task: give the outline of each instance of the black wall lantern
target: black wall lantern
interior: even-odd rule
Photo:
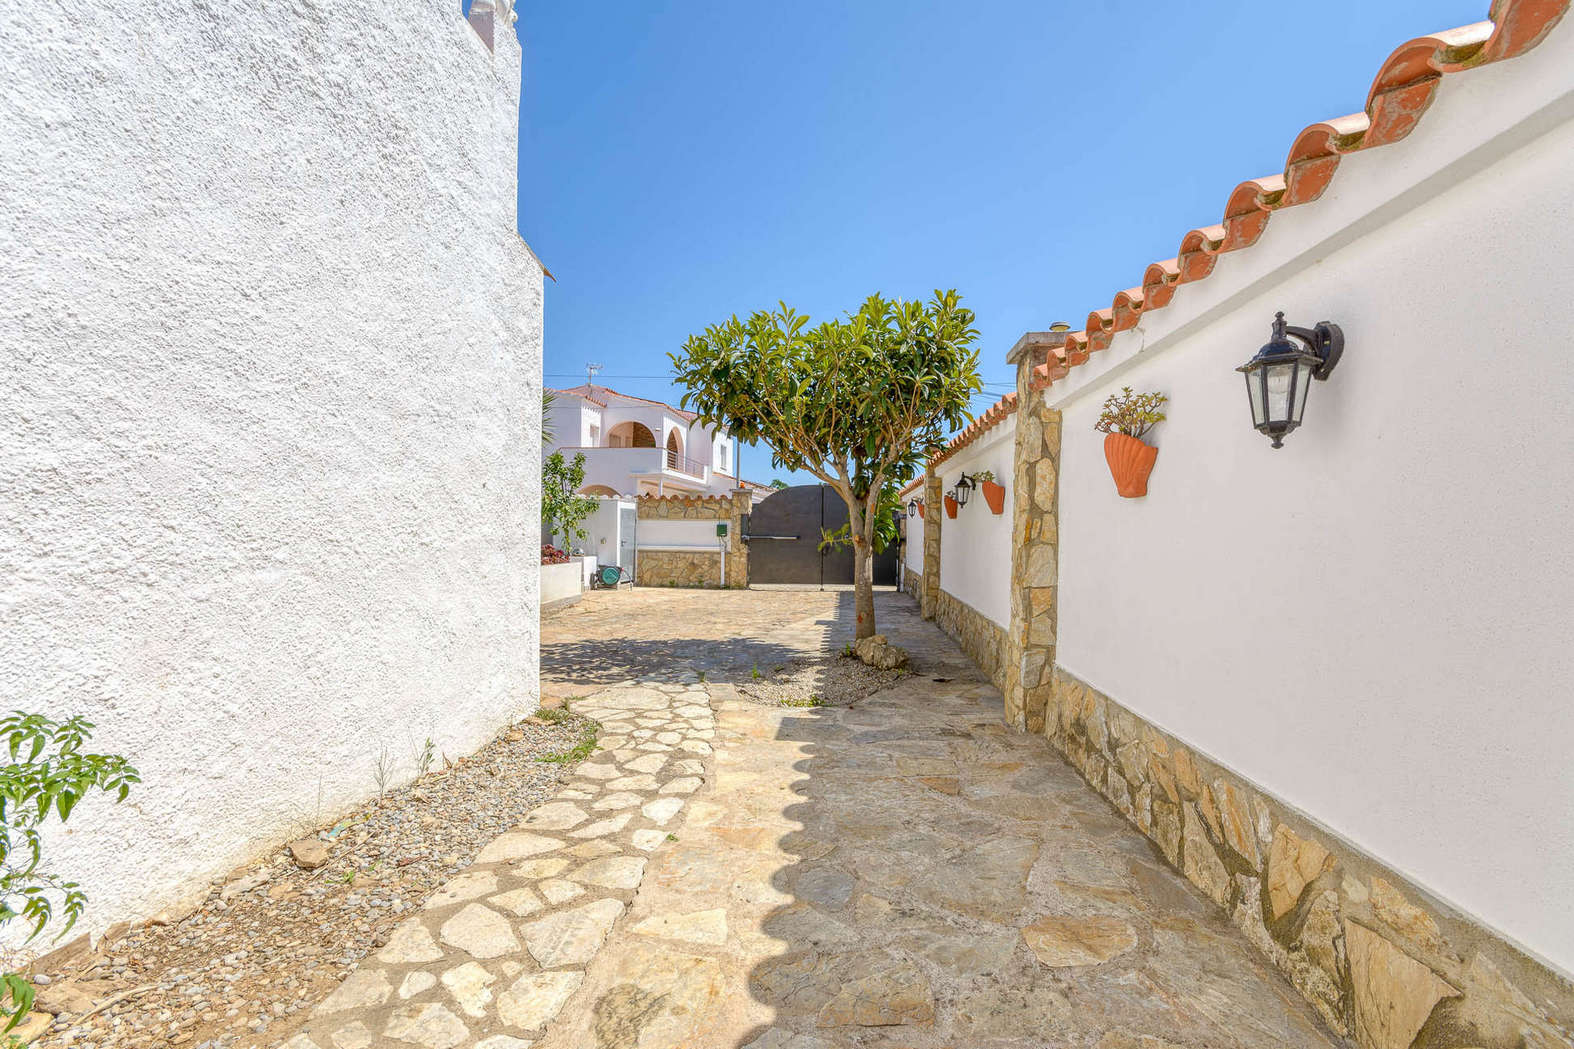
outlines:
[[[1255,429],[1272,438],[1272,447],[1281,448],[1284,437],[1301,425],[1311,379],[1326,380],[1340,359],[1344,346],[1344,336],[1338,325],[1323,320],[1311,329],[1286,325],[1282,310],[1273,322],[1273,338],[1247,363],[1236,370],[1245,375]]]
[[[963,472],[954,489],[954,496],[959,508],[967,505],[970,494],[974,486],[974,481]]]
[[[916,516],[921,501],[916,499],[910,499],[906,506],[908,518]]]

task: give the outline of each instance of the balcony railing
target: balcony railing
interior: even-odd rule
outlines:
[[[665,463],[667,468],[698,478],[703,478],[705,472],[706,464],[700,462],[681,455],[675,450],[667,448]]]

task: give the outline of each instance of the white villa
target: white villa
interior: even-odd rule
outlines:
[[[698,423],[696,415],[659,401],[624,394],[598,385],[583,384],[572,388],[553,391],[557,397],[546,418],[556,440],[546,448],[546,454],[559,451],[571,459],[576,452],[585,454],[585,483],[581,494],[604,496],[627,496],[675,494],[725,494],[740,486],[760,488],[736,477],[737,442],[726,433]]]

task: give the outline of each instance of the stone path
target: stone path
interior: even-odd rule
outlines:
[[[1047,1049],[1326,1049],[1339,1043],[1232,926],[1038,738],[1010,732],[1000,721],[1001,697],[905,596],[882,594],[877,603],[882,629],[914,653],[914,674],[846,708],[775,708],[744,700],[736,688],[763,664],[835,652],[851,633],[851,594],[646,592],[591,594],[572,614],[544,623],[544,690],[593,694],[573,706],[605,724],[604,746],[556,796],[495,842],[324,1003],[286,1049]]]
[[[739,701],[730,685],[784,650],[834,652],[851,633],[850,595],[753,593],[722,596],[667,592],[619,604],[615,593],[586,608],[564,644],[580,645],[598,629],[609,648],[638,658],[663,633],[683,639],[686,663],[705,666],[718,722],[711,781],[694,799],[677,839],[657,851],[638,897],[537,1049],[830,1049],[834,1047],[1172,1049],[1308,1049],[1339,1044],[1275,971],[1260,961],[1240,934],[1041,740],[1009,731],[1000,722],[1001,696],[902,595],[879,596],[881,629],[914,652],[915,673],[900,685],[844,709],[772,709]]]
[[[284,1044],[285,1049],[371,1049],[382,1046],[417,1046],[428,1049],[527,1049],[580,986],[585,971],[640,886],[651,853],[666,843],[688,798],[701,786],[716,727],[706,692],[690,674],[616,685],[575,703],[573,709],[602,723],[599,748],[552,799],[531,811],[521,826],[492,840],[465,872],[451,880],[426,902],[423,912],[399,926],[386,944],[314,1009],[309,1024]]]

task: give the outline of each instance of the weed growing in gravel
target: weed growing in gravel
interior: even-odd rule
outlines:
[[[811,695],[805,699],[784,699],[780,701],[780,705],[784,707],[803,708],[819,707],[824,705],[823,701],[818,695]]]
[[[706,671],[700,670],[698,673],[698,679],[699,683],[706,683],[707,679]]]
[[[578,743],[571,750],[544,755],[538,758],[538,762],[564,765],[580,763],[595,751],[597,737],[600,727],[599,723],[587,719],[587,724]]]
[[[554,725],[560,725],[569,721],[573,716],[566,707],[538,710],[536,716],[541,720]]]
[[[853,657],[855,654],[855,649],[853,644],[851,642],[844,644],[841,653],[844,657]]]
[[[757,665],[752,668],[751,673],[752,678],[754,681],[758,681],[763,677]]]
[[[379,803],[384,799],[387,787],[392,777],[393,766],[388,753],[387,746],[382,746],[374,763],[374,768],[373,772]]]
[[[435,745],[430,735],[425,741],[417,761],[420,776],[426,776],[430,771],[435,761]]]

